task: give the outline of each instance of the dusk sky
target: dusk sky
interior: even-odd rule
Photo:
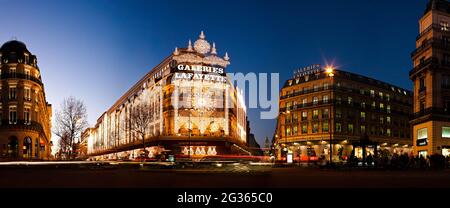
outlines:
[[[406,0],[396,1],[388,0],[368,1],[354,0],[270,1],[256,0],[252,1],[236,0],[221,1],[191,0],[168,1],[98,0],[10,1],[0,0],[1,16],[0,42],[5,42],[14,38],[25,43],[30,51],[37,56],[48,102],[53,104],[54,114],[64,98],[70,96],[82,99],[87,106],[90,125],[94,125],[98,117],[145,74],[158,64],[177,47],[186,47],[188,40],[196,40],[201,30],[205,32],[207,40],[216,43],[219,55],[229,52],[231,65],[227,68],[228,72],[280,73],[280,85],[293,74],[294,69],[304,66],[333,60],[341,69],[364,75],[412,90],[412,84],[407,75],[412,66],[410,53],[415,47],[415,39],[418,34],[418,20],[424,11],[427,0]],[[248,109],[252,131],[262,146],[265,136],[272,138],[276,120],[259,120],[259,109]]]

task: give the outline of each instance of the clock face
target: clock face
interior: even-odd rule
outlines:
[[[198,53],[205,54],[209,52],[210,52],[211,46],[206,40],[200,39],[198,40],[194,43],[194,48]]]

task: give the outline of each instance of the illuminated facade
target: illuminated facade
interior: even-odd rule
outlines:
[[[450,2],[443,0],[431,0],[428,4],[423,16],[419,21],[419,34],[416,40],[416,49],[411,53],[414,67],[409,73],[410,77],[414,84],[414,115],[411,121],[413,128],[413,133],[414,155],[428,156],[432,154],[441,154],[445,156],[450,156]]]
[[[37,65],[37,60],[36,56],[30,53],[24,43],[14,40],[4,43],[0,49],[0,71],[1,75],[0,90],[0,160],[36,160],[49,159],[51,151],[51,120],[52,110],[51,105],[47,103],[39,68]]]
[[[330,156],[330,136],[332,143],[332,160],[346,159],[353,154],[361,159],[365,155],[404,153],[410,153],[411,147],[409,118],[412,100],[412,92],[383,82],[360,75],[340,70],[333,70],[333,76],[328,76],[324,69],[319,65],[313,65],[296,71],[294,78],[287,80],[281,91],[279,104],[280,108],[274,140],[277,159],[283,159],[289,153],[294,160],[306,160],[322,158],[329,160]]]
[[[246,140],[246,108],[242,94],[227,80],[225,69],[230,63],[227,53],[223,58],[218,56],[215,43],[211,44],[206,40],[203,31],[193,45],[189,40],[188,48],[175,48],[174,52],[142,78],[107,111],[99,118],[94,128],[90,128],[83,134],[88,143],[88,155],[106,158],[135,158],[143,147],[143,141],[134,133],[130,129],[133,108],[140,103],[147,103],[151,119],[145,139],[145,145],[150,157],[160,154],[162,151],[171,150],[177,155],[200,157],[208,155],[233,154],[248,154]]]

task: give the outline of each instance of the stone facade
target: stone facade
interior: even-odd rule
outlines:
[[[0,129],[0,156],[1,160],[43,160],[50,159],[51,149],[51,120],[52,110],[51,105],[47,103],[44,89],[39,68],[37,65],[37,58],[29,52],[24,43],[14,40],[4,43],[0,49],[0,67],[1,71],[0,94],[0,118],[1,122]]]
[[[413,82],[414,86],[414,102],[413,115],[411,121],[413,128],[413,134],[414,154],[419,155],[428,156],[432,154],[438,154],[449,155],[450,145],[450,25],[450,3],[444,0],[431,0],[428,4],[423,16],[419,21],[419,34],[416,39],[416,48],[411,54],[414,68],[410,72],[410,78]]]

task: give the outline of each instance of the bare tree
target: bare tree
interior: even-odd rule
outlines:
[[[76,150],[77,142],[81,141],[81,135],[82,133],[88,125],[87,120],[87,113],[85,104],[80,100],[73,97],[65,98],[60,108],[56,113],[56,123],[54,129],[54,134],[59,137],[60,141],[60,145],[61,149],[68,159],[72,159],[73,154]]]
[[[131,110],[130,114],[130,118],[129,127],[130,133],[137,135],[141,140],[142,138],[143,150],[145,154],[145,136],[147,135],[151,121],[151,116],[149,112],[149,106],[147,103],[143,102],[138,102],[138,104],[134,105]]]

